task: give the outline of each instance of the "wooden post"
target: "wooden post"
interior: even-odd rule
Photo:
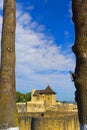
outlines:
[[[72,7],[73,15],[73,19],[75,30],[75,43],[73,47],[72,48],[72,49],[76,56],[76,65],[75,72],[76,73],[72,74],[76,89],[75,95],[77,96],[75,98],[78,106],[78,110],[80,125],[80,129],[83,130],[87,130],[87,0],[72,0]]]
[[[0,82],[0,130],[5,130],[3,129],[10,130],[18,130],[18,119],[16,105],[16,98],[15,81],[15,36],[16,18],[16,14],[15,16],[16,8],[16,4],[15,0],[4,0],[3,15],[3,20],[2,33],[1,50],[1,65]]]

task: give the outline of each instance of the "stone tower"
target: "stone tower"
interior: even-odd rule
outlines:
[[[1,50],[1,65],[0,82],[0,130],[6,129],[7,130],[18,130],[18,120],[16,108],[16,100],[15,81],[15,32],[16,22],[16,18],[15,11],[16,13],[15,4],[15,0],[4,0],[3,15],[3,20],[2,33]]]
[[[73,47],[72,48],[72,49],[76,56],[76,65],[75,72],[76,73],[72,74],[76,89],[76,94],[75,92],[76,98],[75,96],[78,107],[79,118],[81,130],[86,130],[87,128],[87,0],[72,0],[72,7],[73,15],[73,19],[75,30],[75,43]]]

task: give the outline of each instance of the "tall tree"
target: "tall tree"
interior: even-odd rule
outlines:
[[[16,99],[15,82],[15,36],[16,18],[16,1],[14,0],[4,0],[3,13],[3,20],[2,33],[1,50],[1,64],[0,87],[0,130],[6,129],[9,130],[18,130],[18,120],[16,106]]]
[[[83,130],[87,130],[87,0],[72,0],[73,19],[75,28],[75,43],[73,47],[72,48],[72,49],[76,56],[76,65],[75,72],[73,75],[72,73],[74,81],[76,89],[76,99],[78,107],[78,111],[80,124],[80,129]]]

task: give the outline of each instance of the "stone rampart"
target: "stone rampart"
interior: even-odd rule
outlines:
[[[76,111],[70,112],[66,111],[68,112],[53,112],[49,111],[45,113],[20,113],[19,116],[19,124],[20,130],[79,130],[79,128],[78,115]]]
[[[17,106],[18,113],[22,113],[29,112],[29,113],[34,112],[32,113],[41,112],[46,112],[47,110],[52,111],[60,111],[58,110],[62,111],[66,111],[64,110],[69,111],[71,111],[75,109],[77,109],[77,105],[73,104],[66,104],[65,102],[65,104],[58,102],[57,101],[55,105],[48,105],[48,106],[39,101],[40,102],[35,102],[31,103],[33,102],[22,103],[18,103],[16,104]]]

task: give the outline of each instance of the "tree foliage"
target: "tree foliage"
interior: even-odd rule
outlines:
[[[20,92],[16,92],[16,102],[26,102],[31,100],[31,92],[25,94]]]

